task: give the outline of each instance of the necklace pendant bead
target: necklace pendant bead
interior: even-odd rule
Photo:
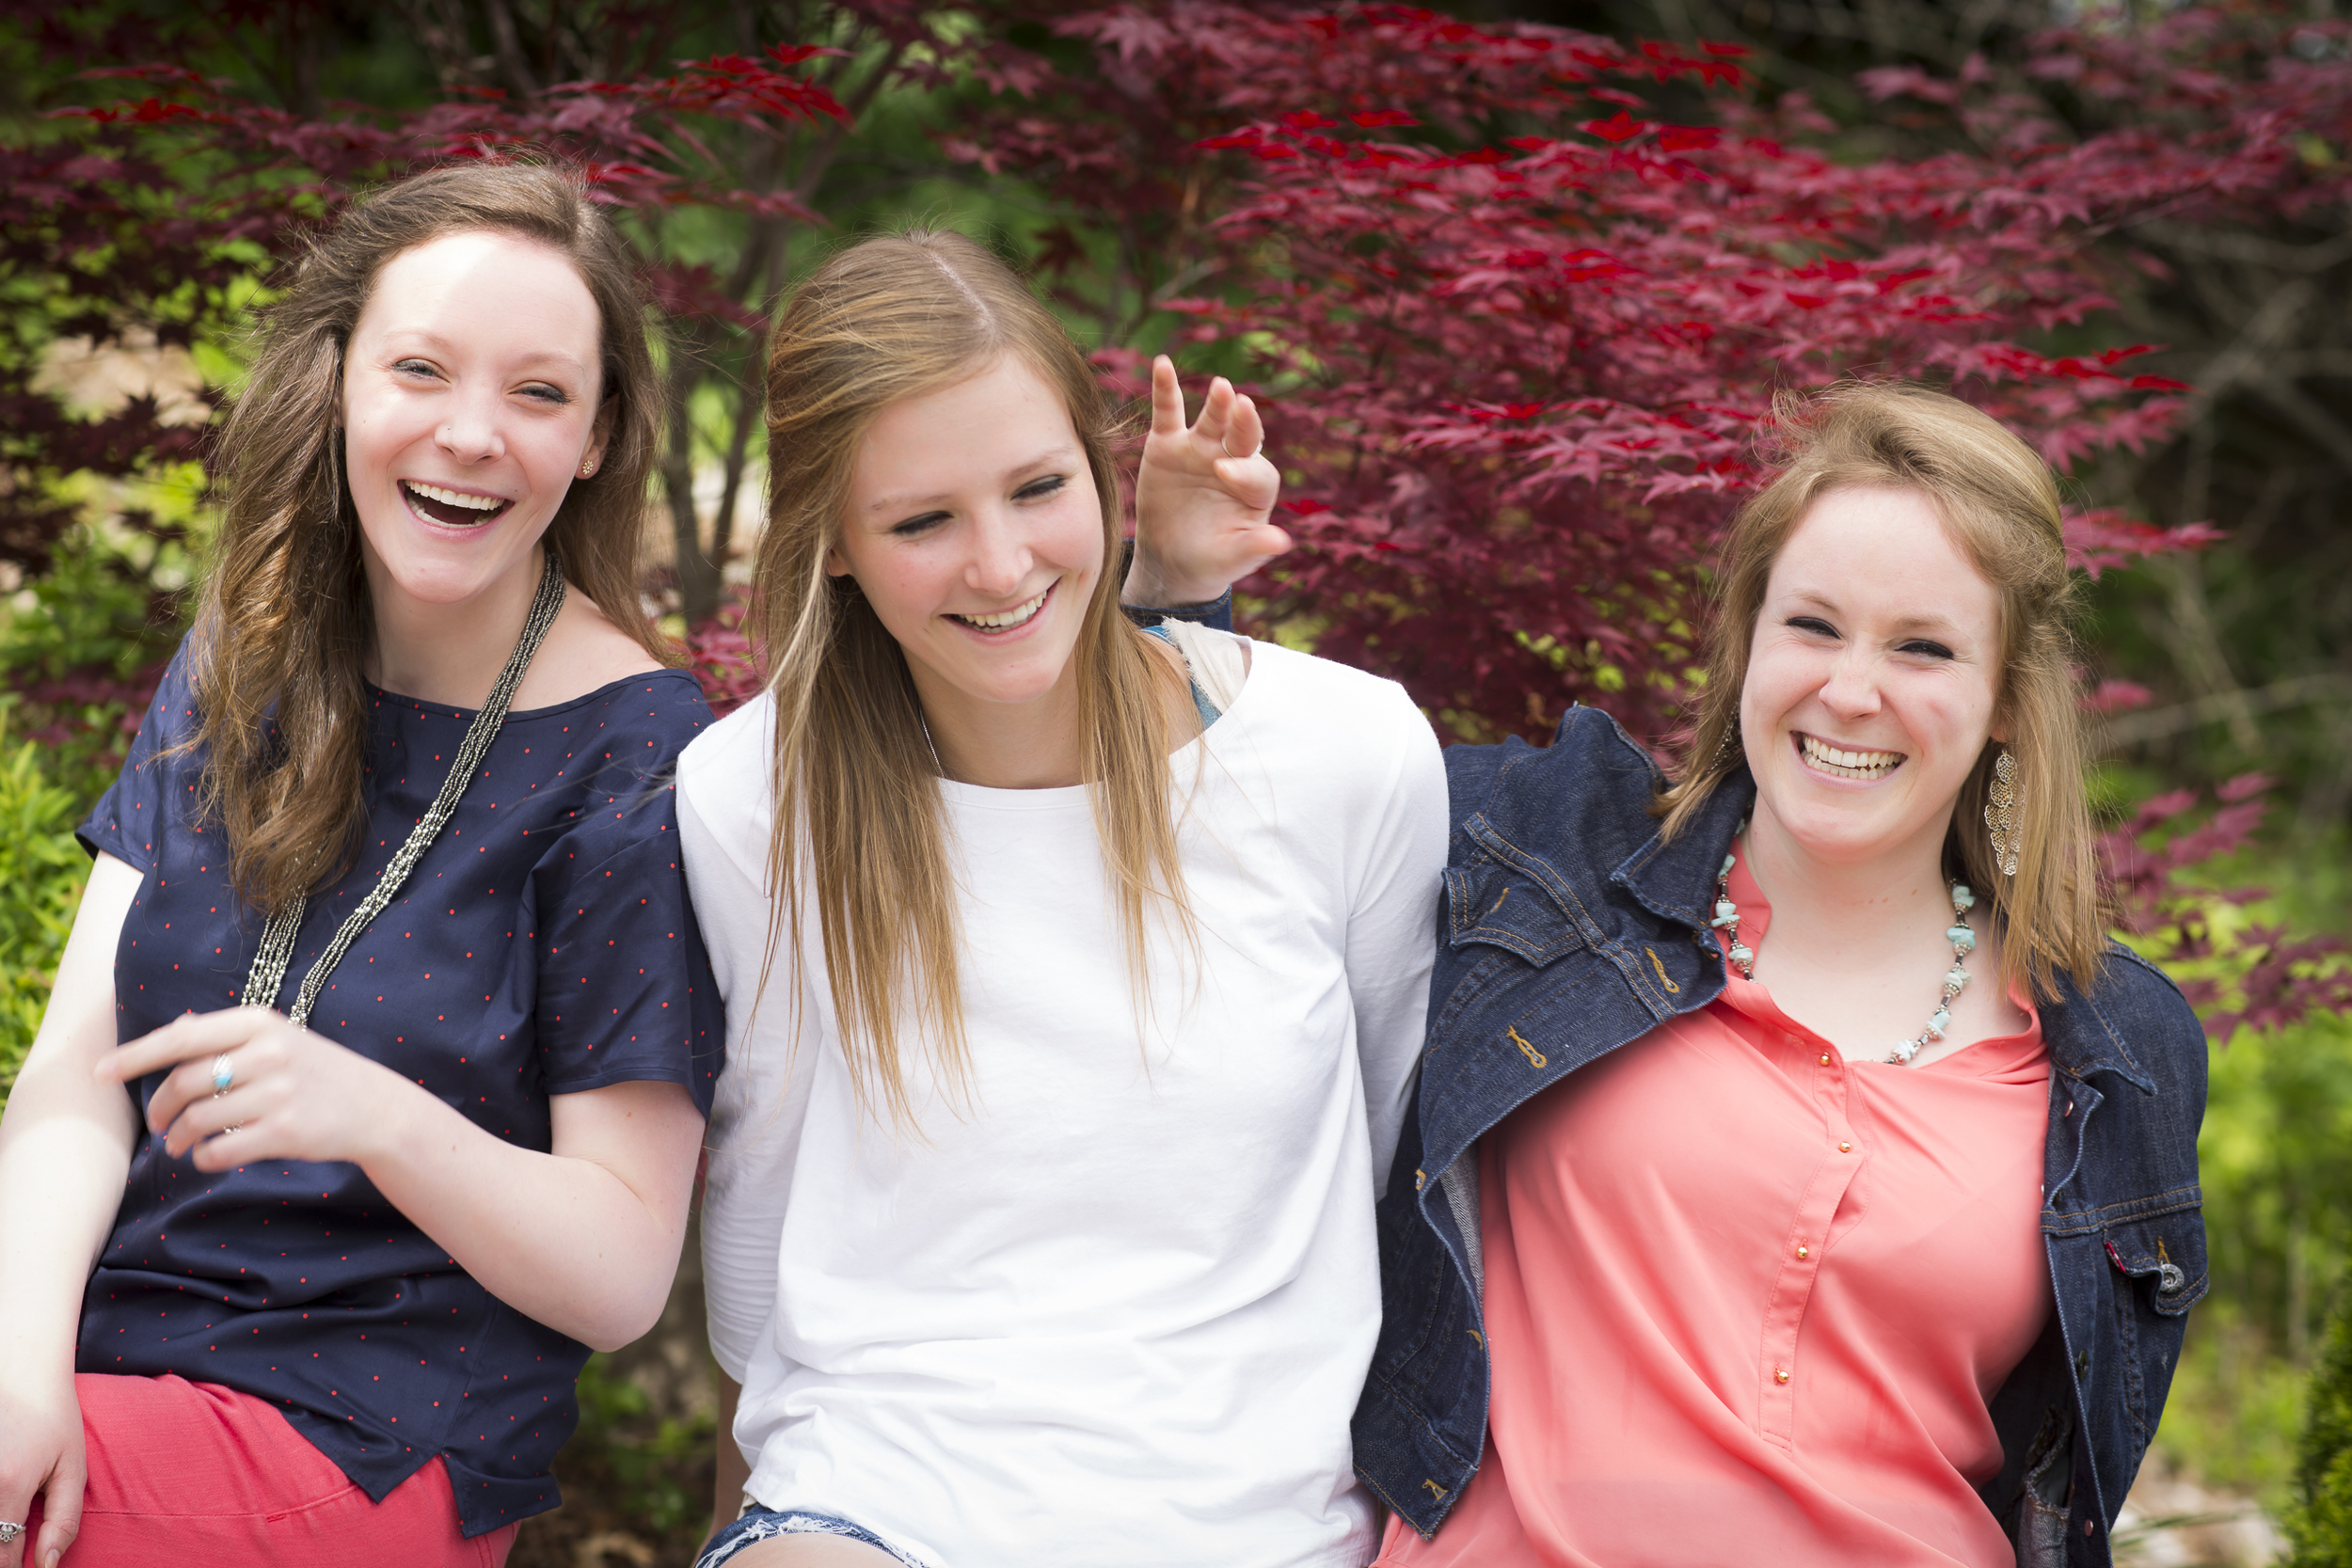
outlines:
[[[1729,952],[1730,962],[1741,969],[1742,973],[1751,974],[1755,956],[1752,950],[1745,945],[1735,942]]]
[[[1927,1026],[1927,1032],[1931,1038],[1940,1040],[1950,1024],[1950,1016],[1947,1009],[1939,1008],[1931,1018]]]
[[[1969,979],[1969,974],[1963,968],[1957,964],[1945,975],[1945,984],[1949,993],[1956,996]]]
[[[1972,890],[1966,884],[1953,883],[1951,890],[1954,905],[1963,911],[1974,907],[1976,899]]]
[[[1964,955],[1974,950],[1976,940],[1972,928],[1963,924],[1956,924],[1946,931],[1946,935],[1952,943],[1957,955]]]
[[[1910,1040],[1903,1040],[1896,1043],[1887,1060],[1897,1065],[1908,1065],[1918,1053],[1919,1049],[1917,1042]]]

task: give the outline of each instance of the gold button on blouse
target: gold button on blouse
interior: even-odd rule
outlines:
[[[1785,1385],[1789,1381],[1791,1374],[1787,1369],[1776,1369],[1774,1374],[1776,1382]]]
[[[1809,1258],[1809,1250],[1807,1246],[1801,1244],[1796,1248],[1796,1257],[1801,1259]]]
[[[1851,1152],[1852,1148],[1851,1142],[1846,1141],[1841,1141],[1838,1145],[1838,1148],[1840,1152]]]
[[[1820,1058],[1820,1065],[1826,1066],[1831,1065],[1832,1057],[1827,1053],[1823,1053]]]

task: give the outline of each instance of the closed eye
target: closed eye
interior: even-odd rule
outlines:
[[[422,378],[437,378],[439,374],[437,368],[429,362],[416,358],[405,358],[394,362],[391,368],[396,373]]]
[[[908,518],[894,525],[888,531],[891,535],[898,537],[913,537],[930,531],[947,520],[951,515],[943,511],[933,511]]]
[[[1952,650],[1944,644],[1927,639],[1912,639],[1900,644],[1899,651],[1915,656],[1936,659],[1948,660],[1955,657]]]
[[[1066,486],[1067,481],[1063,475],[1049,475],[1030,483],[1015,492],[1015,499],[1031,500],[1042,499],[1057,493]]]
[[[1817,635],[1835,639],[1839,635],[1835,627],[1820,618],[1811,616],[1797,616],[1789,619],[1786,624],[1792,628]]]
[[[573,400],[571,396],[561,388],[546,384],[532,384],[523,388],[523,395],[550,406],[567,406]]]

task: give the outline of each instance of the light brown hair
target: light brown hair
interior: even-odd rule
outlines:
[[[2073,581],[2061,535],[2062,499],[2049,468],[2032,449],[1989,416],[1950,396],[1903,383],[1847,382],[1812,395],[1778,398],[1769,438],[1779,472],[1738,512],[1726,538],[1717,583],[1717,612],[1708,637],[1706,677],[1676,784],[1657,801],[1664,837],[1677,834],[1721,783],[1740,768],[1740,699],[1770,573],[1780,549],[1816,500],[1833,491],[1863,486],[1896,486],[1926,495],[1953,540],[1999,596],[1999,657],[1995,713],[2009,731],[2022,841],[2014,878],[1994,864],[1983,815],[2001,742],[1990,742],[1962,787],[1945,848],[1946,871],[1985,897],[2001,932],[2003,982],[2031,996],[2050,1000],[2058,970],[2086,987],[2097,977],[2106,928],[2083,772],[2087,754],[2072,658]]]
[[[545,537],[569,580],[658,659],[670,657],[638,607],[637,559],[647,476],[656,452],[660,409],[644,304],[629,252],[575,173],[560,167],[497,162],[439,168],[398,182],[350,206],[303,257],[259,330],[252,373],[223,431],[219,450],[227,501],[193,641],[198,744],[207,748],[200,801],[225,827],[231,877],[242,897],[267,912],[347,871],[366,810],[362,791],[370,714],[361,668],[374,629],[356,511],[342,476],[341,410],[344,353],[383,267],[401,253],[451,233],[494,230],[543,245],[568,258],[599,310],[601,406],[611,411],[606,453],[593,479],[575,479]]]
[[[803,899],[815,907],[844,1053],[861,1107],[912,1121],[899,1022],[936,1044],[943,1083],[968,1085],[955,880],[932,753],[905,656],[850,576],[829,576],[826,557],[843,529],[853,465],[866,431],[887,404],[961,382],[1014,356],[1062,397],[1101,499],[1104,560],[1075,643],[1083,775],[1124,936],[1131,977],[1141,996],[1149,912],[1158,907],[1191,929],[1170,808],[1167,691],[1180,678],[1119,608],[1119,483],[1111,414],[1086,361],[1062,326],[1016,276],[980,246],[952,232],[918,230],[865,241],[836,253],[801,286],[776,329],[766,382],[771,513],[756,554],[758,621],[774,699],[770,963],[787,933],[795,962],[803,949]]]

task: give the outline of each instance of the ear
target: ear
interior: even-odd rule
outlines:
[[[606,449],[611,437],[615,416],[614,401],[608,398],[601,400],[593,422],[590,438],[582,452],[581,463],[601,468]]]
[[[825,557],[824,568],[828,576],[838,578],[851,573],[851,565],[837,545],[828,547]]]

